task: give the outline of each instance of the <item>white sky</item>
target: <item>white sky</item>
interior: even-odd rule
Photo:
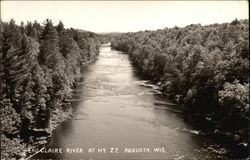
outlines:
[[[241,19],[248,19],[248,1],[1,1],[1,17],[3,21],[9,21],[12,17],[18,25],[22,21],[32,21],[36,20],[39,22],[43,22],[47,17],[53,20],[54,24],[57,24],[60,19],[63,22],[66,28],[70,28],[70,27],[97,32],[129,32],[143,30],[152,30],[177,26],[182,27],[191,24],[201,23],[202,25],[206,24],[217,23],[230,22],[236,18]]]

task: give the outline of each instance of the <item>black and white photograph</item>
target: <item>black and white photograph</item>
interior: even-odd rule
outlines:
[[[250,160],[249,80],[249,2],[245,0],[213,0],[209,1],[167,0],[158,1],[138,0],[117,1],[53,0],[0,0],[0,116],[1,122],[0,129],[1,137],[0,160],[7,160]]]

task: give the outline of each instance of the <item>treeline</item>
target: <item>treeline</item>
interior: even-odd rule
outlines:
[[[76,84],[77,79],[80,77],[80,68],[84,63],[94,59],[98,55],[99,43],[97,35],[91,32],[80,32],[74,29],[65,29],[62,21],[57,25],[53,25],[52,21],[47,19],[42,25],[36,22],[27,22],[27,24],[16,25],[14,21],[6,22],[0,21],[0,80],[1,92],[0,96],[1,112],[1,159],[20,158],[20,153],[27,149],[27,144],[35,144],[34,132],[49,127],[53,113],[61,113],[69,109],[68,100],[72,94],[72,89]]]
[[[121,35],[123,33],[117,32],[110,32],[106,33],[99,33],[98,36],[99,40],[101,44],[105,44],[110,43],[111,39],[114,37]]]
[[[195,114],[199,114],[207,120],[213,122],[212,132],[216,133],[220,132],[239,145],[243,147],[248,147],[249,98],[249,24],[248,20],[236,20],[229,23],[219,24],[215,24],[204,26],[191,24],[183,28],[176,27],[153,31],[142,31],[134,33],[128,33],[118,36],[113,39],[111,44],[113,48],[123,51],[128,52],[133,62],[138,66],[142,73],[162,87],[163,91],[178,102],[185,104],[187,110]]]

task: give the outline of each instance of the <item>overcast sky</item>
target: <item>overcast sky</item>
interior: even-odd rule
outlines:
[[[22,21],[32,21],[37,20],[38,22],[42,22],[47,18],[51,18],[56,25],[60,19],[63,22],[66,28],[70,28],[70,27],[97,32],[129,32],[143,30],[152,30],[177,26],[182,27],[191,24],[195,24],[199,23],[203,25],[205,24],[230,22],[236,18],[241,19],[248,19],[248,1],[1,1],[1,17],[3,21],[9,21],[12,17],[18,25]]]

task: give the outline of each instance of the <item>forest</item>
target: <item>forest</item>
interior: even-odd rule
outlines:
[[[230,23],[214,24],[203,26],[199,24],[192,24],[182,28],[178,27],[161,29],[154,31],[141,31],[133,33],[125,33],[112,38],[111,44],[114,49],[127,52],[129,55],[134,65],[138,67],[143,75],[154,83],[161,87],[163,92],[169,97],[176,102],[184,105],[186,111],[191,115],[198,116],[207,121],[210,126],[205,125],[203,129],[206,130],[208,135],[216,135],[218,140],[226,145],[231,144],[241,152],[248,154],[248,136],[249,130],[248,126],[249,118],[249,24],[248,20],[235,20]]]
[[[77,83],[78,79],[81,77],[80,72],[81,67],[88,62],[93,61],[98,54],[100,44],[96,34],[88,31],[80,31],[72,28],[66,29],[61,21],[55,26],[51,20],[47,19],[40,25],[37,21],[24,23],[17,25],[13,19],[9,22],[4,22],[0,21],[0,81],[1,91],[0,97],[1,111],[1,159],[18,159],[25,156],[25,152],[29,147],[33,147],[41,143],[46,143],[45,139],[41,138],[42,135],[48,136],[55,125],[69,116],[71,108],[68,101],[71,97],[72,91]]]
[[[248,126],[249,117],[249,20],[235,20],[230,23],[214,24],[203,26],[199,24],[192,24],[182,28],[178,27],[161,29],[154,31],[144,31],[124,33],[112,33],[98,35],[92,32],[72,28],[66,29],[61,21],[55,26],[51,20],[47,19],[41,24],[36,21],[24,23],[17,25],[13,19],[8,22],[0,22],[0,85],[1,91],[0,95],[1,115],[1,158],[6,159],[27,157],[27,150],[47,143],[47,139],[56,125],[70,117],[72,113],[70,102],[74,89],[81,78],[81,68],[90,62],[95,60],[99,53],[99,48],[101,43],[111,42],[112,48],[125,52],[144,77],[160,87],[163,93],[169,98],[185,107],[185,113],[207,123],[200,123],[203,131],[221,143],[235,149],[242,155],[247,154],[249,145],[248,136],[249,130]]]

